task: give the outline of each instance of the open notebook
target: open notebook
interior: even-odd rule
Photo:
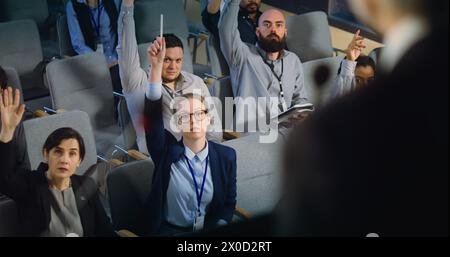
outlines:
[[[278,123],[280,123],[290,120],[288,119],[298,114],[304,112],[312,112],[314,111],[314,107],[313,104],[309,103],[305,103],[307,104],[298,104],[293,106],[284,112],[282,112],[277,115],[272,117],[272,119],[274,119],[278,118]]]

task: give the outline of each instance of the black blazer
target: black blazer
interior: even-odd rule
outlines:
[[[11,142],[6,144],[0,142],[0,161],[1,165],[0,178],[0,192],[10,197],[16,202],[19,212],[19,220],[21,227],[21,234],[25,236],[38,236],[47,229],[51,218],[50,205],[51,194],[45,172],[49,169],[47,164],[41,163],[37,170],[33,171],[23,168],[15,169],[15,161],[16,150]],[[71,180],[83,229],[84,236],[115,236],[115,233],[99,199],[97,184],[90,178],[76,175],[72,175]]]
[[[448,74],[449,62],[448,27],[416,43],[403,57],[390,74],[379,74],[374,84],[340,99],[318,112],[308,121],[294,131],[286,154],[287,160],[286,186],[295,200],[290,203],[298,215],[292,225],[292,232],[297,235],[339,235],[363,237],[369,233],[377,233],[381,236],[448,236],[449,182],[449,81]]]
[[[155,171],[153,177],[151,192],[146,201],[143,217],[146,227],[139,233],[147,235],[157,232],[163,220],[163,209],[170,178],[171,165],[175,162],[179,161],[184,155],[185,147],[181,141],[177,142],[175,138],[169,131],[165,130],[162,117],[162,100],[156,101],[151,101],[146,98],[145,109],[145,116],[148,120],[145,125],[147,143],[151,157],[155,164]],[[206,211],[204,229],[212,229],[221,218],[230,223],[233,215],[236,203],[236,153],[234,149],[208,141],[209,149],[209,160],[214,190],[212,201]]]

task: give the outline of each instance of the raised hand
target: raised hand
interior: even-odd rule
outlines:
[[[366,40],[361,36],[360,35],[360,30],[358,30],[355,34],[352,40],[345,51],[347,56],[347,59],[351,61],[356,61],[356,59],[360,56],[363,49],[366,48],[364,40]]]
[[[150,74],[149,81],[154,83],[162,80],[162,75],[163,65],[166,53],[166,43],[164,38],[159,37],[148,47],[147,52],[148,57],[151,64],[151,70]]]
[[[9,87],[1,93],[0,98],[0,108],[1,122],[0,141],[6,143],[13,139],[14,131],[21,121],[22,118],[25,111],[25,105],[20,104],[20,92],[17,88],[14,95],[13,88]]]
[[[152,66],[161,65],[163,64],[166,53],[166,46],[165,39],[159,37],[148,47],[147,52],[150,63],[151,61]]]

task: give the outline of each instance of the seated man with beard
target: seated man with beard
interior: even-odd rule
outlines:
[[[233,91],[236,105],[235,123],[249,126],[252,119],[265,120],[268,115],[272,116],[284,111],[297,104],[308,103],[307,95],[304,84],[304,75],[301,61],[295,54],[286,50],[286,38],[287,32],[285,15],[279,11],[273,9],[265,12],[260,16],[256,33],[258,40],[255,46],[244,43],[241,39],[238,24],[239,0],[231,0],[224,10],[219,25],[219,31],[222,51],[230,67]],[[262,97],[268,100],[267,105],[250,106],[251,98],[255,99],[257,104]]]

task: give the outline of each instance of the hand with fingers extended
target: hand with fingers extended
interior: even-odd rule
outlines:
[[[15,129],[21,121],[25,110],[25,105],[20,103],[20,92],[17,88],[14,93],[12,88],[9,87],[0,93],[0,109],[1,121],[0,142],[6,143],[10,142],[13,138]]]
[[[161,38],[159,37],[148,47],[147,52],[148,58],[151,64],[151,70],[150,74],[149,81],[154,83],[160,81],[161,81],[163,66],[164,61],[166,53],[166,45],[165,38]]]
[[[356,61],[356,60],[361,54],[363,49],[366,48],[365,41],[364,43],[365,38],[359,35],[361,34],[360,30],[358,30],[355,34],[352,40],[345,51],[346,55],[348,60],[352,61]]]

